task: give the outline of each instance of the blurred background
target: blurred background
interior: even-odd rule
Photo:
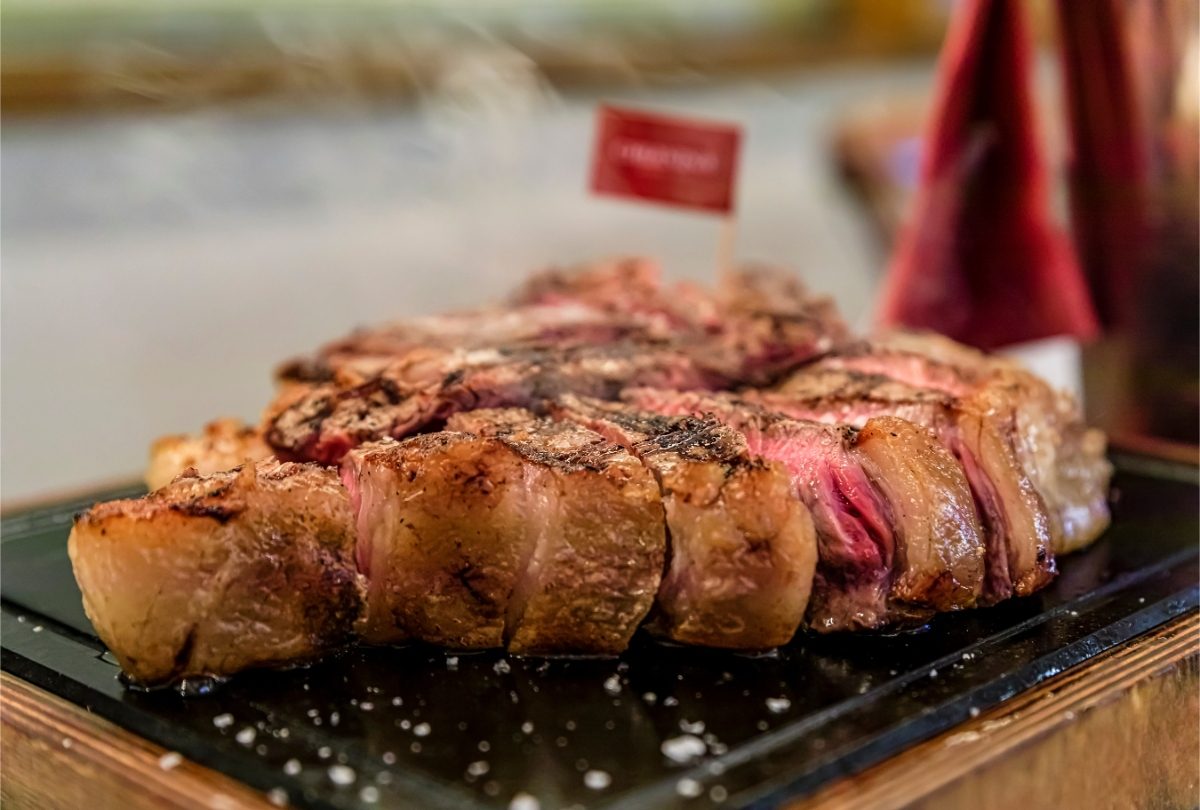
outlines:
[[[559,0],[316,3],[305,0],[6,0],[0,13],[0,173],[0,318],[2,494],[6,502],[139,474],[153,437],[194,430],[218,414],[254,420],[271,393],[271,370],[280,360],[366,323],[483,303],[501,296],[530,270],[621,253],[659,257],[670,278],[713,278],[719,224],[710,217],[594,197],[586,192],[596,104],[607,102],[736,122],[743,127],[736,255],[794,267],[814,290],[833,295],[854,325],[869,327],[894,236],[909,210],[941,41],[955,4],[947,0]],[[1165,332],[1142,340],[1106,338],[1092,348],[1095,419],[1175,441],[1194,441],[1195,305],[1189,297],[1198,272],[1195,242],[1196,2],[1138,2],[1174,24],[1170,47],[1143,32],[1159,30],[1131,16],[1128,31],[1144,34],[1130,70],[1152,82],[1155,132],[1176,146],[1154,186],[1168,199],[1171,240],[1154,264],[1160,295],[1143,319]],[[1029,15],[1038,49],[1034,86],[1041,135],[1055,180],[1051,211],[1066,224],[1068,135],[1054,4],[1029,0]],[[1149,383],[1130,376],[1140,353],[1176,353]],[[1126,400],[1137,390],[1148,390],[1175,412],[1160,419]]]

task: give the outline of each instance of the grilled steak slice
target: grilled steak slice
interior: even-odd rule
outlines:
[[[504,645],[516,653],[620,653],[652,605],[661,577],[666,548],[659,493],[648,471],[627,452],[585,428],[538,419],[525,412],[480,410],[451,419],[449,431],[363,447],[348,456],[342,473],[357,508],[360,562],[370,582],[369,609],[363,636],[375,642],[410,638],[453,647],[478,648]]]
[[[146,486],[152,490],[164,486],[186,470],[191,469],[202,475],[226,471],[247,461],[256,462],[272,454],[256,428],[242,424],[238,419],[217,419],[205,426],[201,434],[195,436],[179,435],[160,437],[151,447],[149,465],[145,474]]]
[[[775,391],[746,391],[745,398],[794,418],[863,426],[871,419],[888,414],[930,428],[961,465],[972,494],[983,530],[987,552],[987,575],[984,587],[984,603],[996,602],[1015,594],[1028,594],[1045,584],[1054,573],[1049,513],[1019,460],[1013,443],[1011,409],[997,409],[973,396],[962,399],[941,392],[918,388],[880,376],[826,368],[819,364],[801,369]]]
[[[228,674],[250,666],[286,663],[311,658],[351,642],[363,600],[363,587],[354,564],[354,531],[350,505],[335,471],[310,465],[284,464],[270,461],[204,477],[189,473],[144,498],[109,502],[95,506],[77,518],[67,546],[88,617],[123,669],[135,680],[151,685],[189,676]]]
[[[639,411],[627,405],[566,396],[554,404],[554,416],[583,424],[633,452],[654,474],[661,489],[669,540],[669,561],[648,629],[680,643],[739,649],[765,649],[788,643],[804,617],[816,559],[815,539],[811,515],[795,495],[783,465],[750,456],[742,435],[711,418],[670,417]]]
[[[1008,420],[1012,450],[1048,508],[1053,551],[1062,554],[1085,546],[1099,537],[1110,521],[1106,496],[1113,469],[1105,457],[1106,442],[1103,433],[1085,426],[1078,404],[1068,393],[1055,391],[1047,384],[1012,361],[986,355],[937,335],[899,332],[884,336],[880,340],[843,349],[819,361],[813,368],[832,368],[881,375],[919,387],[941,391],[974,404],[980,413],[995,412],[997,420]]]
[[[792,419],[732,396],[640,390],[627,391],[627,399],[636,406],[662,413],[711,415],[742,432],[752,453],[784,463],[801,497],[812,511],[818,538],[818,563],[808,615],[809,625],[821,631],[877,627],[894,620],[973,606],[981,593],[984,574],[984,550],[981,532],[968,487],[957,464],[928,431],[901,419],[885,417],[870,420],[863,429]]]

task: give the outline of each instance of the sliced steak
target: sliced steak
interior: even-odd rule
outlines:
[[[815,539],[811,515],[795,495],[785,467],[750,455],[742,435],[712,418],[662,416],[637,410],[628,405],[566,396],[553,405],[554,416],[583,424],[633,452],[654,474],[662,491],[669,539],[668,565],[648,627],[651,631],[681,643],[739,649],[765,649],[788,643],[805,616],[816,558]]]
[[[993,413],[997,422],[1008,422],[1008,444],[1048,509],[1053,551],[1063,553],[1083,547],[1095,540],[1110,523],[1107,495],[1113,469],[1105,457],[1106,441],[1103,433],[1085,426],[1077,401],[1067,393],[1057,391],[1013,361],[984,354],[937,335],[898,332],[874,341],[842,349],[812,365],[812,369],[838,369],[885,376],[894,380],[950,394],[982,414]]]
[[[870,419],[889,414],[929,428],[961,464],[980,518],[987,551],[987,575],[984,588],[984,603],[996,602],[1015,594],[1027,595],[1048,582],[1055,571],[1051,545],[1050,514],[1015,452],[1011,408],[999,409],[979,402],[974,396],[961,399],[945,393],[916,387],[881,376],[828,368],[820,363],[797,372],[774,392],[746,391],[743,396],[770,409],[797,418],[864,427]]]
[[[190,472],[143,498],[114,501],[95,506],[77,518],[67,546],[86,612],[101,638],[133,679],[151,685],[189,676],[224,675],[252,666],[290,663],[310,659],[351,642],[363,602],[363,584],[355,569],[353,520],[349,501],[335,471],[311,465],[282,464],[271,461],[202,477]]]
[[[505,645],[517,653],[620,653],[652,605],[661,577],[665,553],[663,518],[657,486],[643,466],[626,451],[581,426],[535,418],[527,412],[482,410],[452,418],[448,431],[362,447],[347,457],[342,474],[357,507],[360,563],[371,585],[364,637],[376,642],[411,638],[452,647],[477,648]]]
[[[808,616],[809,625],[821,631],[876,627],[910,617],[923,617],[935,610],[951,610],[975,605],[984,580],[984,550],[982,535],[968,487],[957,464],[928,431],[903,420],[883,417],[869,421],[864,429],[792,419],[730,395],[711,395],[638,389],[625,394],[633,405],[660,413],[711,415],[743,433],[751,453],[785,464],[801,497],[812,511],[817,531],[819,559]]]
[[[158,438],[151,447],[149,464],[144,477],[147,487],[152,490],[164,486],[186,470],[191,469],[202,475],[226,471],[247,461],[256,462],[271,456],[271,450],[263,440],[258,430],[235,419],[226,418],[215,420],[206,425],[199,435],[175,435]]]

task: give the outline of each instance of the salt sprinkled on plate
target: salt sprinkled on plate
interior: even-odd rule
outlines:
[[[403,701],[402,698],[397,696],[392,698],[391,702],[393,706],[397,706],[398,707],[403,705]]]
[[[177,767],[182,763],[183,759],[181,754],[174,751],[170,751],[161,756],[158,760],[158,764],[159,768],[165,771],[171,770]]]
[[[474,777],[485,775],[489,770],[490,767],[488,762],[483,760],[470,763],[467,768],[467,773]]]
[[[328,759],[332,755],[332,751],[330,747],[326,746],[321,746],[318,750],[318,757],[321,759]]]
[[[347,765],[336,764],[329,767],[327,772],[329,778],[334,784],[342,786],[353,784],[356,780],[356,774],[354,770]]]
[[[382,754],[381,758],[384,763],[390,765],[394,764],[396,762],[396,758],[395,754],[391,751],[386,751]]]
[[[673,707],[678,705],[678,701],[674,696],[669,696],[663,700],[663,705],[666,707]]]
[[[527,721],[521,725],[521,731],[526,734],[531,734],[534,730],[534,723]]]
[[[279,807],[285,807],[288,803],[288,794],[284,789],[277,787],[268,791],[267,797],[269,802],[273,805]]]
[[[359,706],[360,710],[365,711],[372,711],[374,707],[373,703],[369,701],[363,701]]]
[[[228,727],[234,723],[234,717],[228,713],[224,713],[214,717],[212,721],[214,726],[219,729],[223,729]]]
[[[702,721],[690,722],[686,720],[679,720],[679,728],[686,733],[699,735],[704,733],[705,729],[705,723]]]
[[[256,730],[252,727],[245,727],[237,732],[235,738],[239,744],[249,747],[254,742],[256,735]]]
[[[621,683],[618,675],[614,674],[605,680],[603,686],[606,692],[615,695],[621,693]]]
[[[702,786],[697,780],[689,778],[680,779],[676,784],[676,793],[681,796],[687,798],[693,798],[699,796],[703,790]]]
[[[362,787],[359,793],[359,798],[362,802],[370,804],[378,802],[380,795],[378,788],[372,785]]]
[[[425,721],[414,726],[412,730],[414,735],[420,737],[424,737],[429,735],[431,731],[431,725]]]
[[[668,759],[678,763],[686,763],[703,756],[707,750],[703,740],[691,734],[685,734],[664,741],[661,745],[661,751]]]
[[[654,705],[657,701],[657,697],[655,693],[651,692],[645,692],[642,697],[645,702],[650,705]]]
[[[610,786],[612,780],[610,774],[601,770],[589,770],[584,775],[583,781],[586,787],[593,790],[603,790]]]
[[[723,802],[729,796],[727,791],[722,785],[716,785],[709,790],[709,797],[713,802],[718,803]]]
[[[508,810],[540,810],[540,803],[536,797],[524,792],[520,792],[513,796],[508,806]]]
[[[297,759],[293,758],[285,761],[283,768],[284,773],[290,776],[295,776],[301,773],[302,767],[300,762]]]
[[[511,667],[506,659],[500,659],[493,666],[494,671],[498,674],[507,674],[511,672]]]
[[[790,699],[781,697],[779,698],[767,698],[765,702],[768,710],[775,714],[779,714],[788,710],[791,706]]]
[[[447,668],[453,670],[458,668],[459,658],[456,656],[448,656],[445,661]]]

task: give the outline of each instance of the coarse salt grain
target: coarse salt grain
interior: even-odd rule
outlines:
[[[508,806],[508,810],[540,810],[540,802],[536,797],[524,792],[519,792],[512,797]]]
[[[603,790],[610,786],[612,780],[610,774],[602,770],[589,770],[584,775],[583,781],[586,787],[593,790]]]
[[[687,798],[693,798],[702,794],[703,787],[697,780],[689,778],[684,778],[677,782],[675,788],[678,795]]]
[[[778,698],[767,698],[765,702],[767,709],[774,714],[779,714],[787,711],[791,706],[791,701],[787,698],[782,697]]]
[[[671,761],[679,763],[686,763],[703,756],[707,750],[703,740],[689,733],[665,740],[661,745],[661,751]]]
[[[347,765],[336,764],[329,767],[327,773],[330,781],[337,785],[342,786],[353,784],[356,780],[356,774],[354,770]]]
[[[182,755],[177,752],[171,751],[162,755],[158,760],[158,764],[159,768],[165,771],[171,770],[177,767],[182,763],[183,759]]]

